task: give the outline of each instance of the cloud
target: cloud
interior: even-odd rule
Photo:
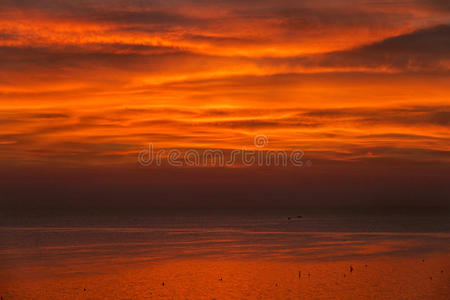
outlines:
[[[337,109],[313,110],[306,112],[300,112],[298,116],[303,116],[322,119],[333,120],[350,120],[359,123],[363,123],[375,125],[380,124],[413,125],[433,125],[447,127],[450,120],[450,106],[424,106],[422,107],[386,108],[378,108],[374,109],[362,108],[355,108]]]
[[[360,69],[380,71],[398,71],[403,72],[414,71],[448,71],[450,64],[450,25],[440,25],[435,27],[418,30],[407,34],[388,38],[384,40],[367,45],[347,50],[314,55],[307,55],[282,59],[278,58],[269,58],[262,61],[271,64],[277,62],[281,64],[288,64],[294,71],[297,67],[304,71],[306,68],[339,69],[345,70]]]
[[[411,33],[389,38],[382,41],[348,51],[337,52],[324,55],[322,63],[326,65],[340,64],[344,66],[351,66],[358,65],[372,67],[380,67],[380,66],[402,70],[413,70],[422,69],[435,70],[437,69],[448,70],[450,59],[450,25],[440,25],[435,27],[418,30]]]
[[[371,44],[353,49],[321,54],[277,58],[271,57],[255,58],[240,56],[213,56],[189,52],[176,47],[114,43],[98,43],[60,47],[36,47],[6,46],[0,47],[1,70],[12,73],[27,71],[37,77],[42,70],[53,70],[52,77],[57,78],[68,78],[67,71],[74,78],[107,79],[116,80],[120,77],[108,72],[98,71],[108,69],[143,76],[168,76],[163,81],[170,80],[170,77],[189,76],[207,76],[218,74],[224,76],[238,74],[253,74],[257,75],[283,73],[300,73],[336,71],[369,71],[380,72],[384,71],[395,72],[445,72],[449,70],[450,62],[450,25],[442,25],[420,30],[411,33],[390,38]]]
[[[418,4],[422,6],[426,7],[439,12],[450,12],[450,4],[448,1],[444,0],[418,0]]]
[[[265,56],[285,56],[309,53],[320,53],[350,48],[423,27],[434,25],[437,21],[446,22],[436,10],[424,11],[422,4],[413,2],[404,3],[400,9],[371,4],[364,0],[352,1],[210,1],[137,1],[52,1],[44,0],[39,2],[31,1],[7,1],[2,3],[4,20],[0,24],[0,32],[16,28],[21,39],[17,40],[12,36],[1,43],[49,46],[91,43],[99,40],[123,43],[151,43],[155,45],[172,45],[192,52],[220,56],[224,55]],[[13,26],[19,22],[22,26]]]
[[[20,160],[47,158],[63,158],[75,153],[87,161],[103,155],[109,158],[122,155],[127,159],[144,144],[151,141],[167,147],[213,147],[229,149],[251,144],[252,135],[261,132],[271,136],[271,146],[282,148],[303,147],[310,152],[328,159],[354,159],[367,155],[366,149],[377,150],[380,157],[410,156],[420,160],[421,148],[431,151],[445,151],[450,108],[446,105],[450,54],[449,25],[433,26],[442,20],[442,13],[425,11],[419,17],[415,11],[420,5],[408,4],[409,9],[385,9],[382,4],[327,1],[226,1],[204,2],[180,1],[171,2],[111,1],[28,1],[10,1],[2,5],[0,29],[0,111],[3,129],[0,142],[3,152]],[[390,148],[413,149],[399,154]]]

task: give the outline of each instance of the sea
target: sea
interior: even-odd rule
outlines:
[[[172,209],[61,210],[57,209],[2,212],[0,226],[0,297],[6,299],[447,299],[450,294],[450,216],[448,208],[364,208],[341,207],[337,208],[259,208],[231,209],[225,208],[203,209],[182,208]]]

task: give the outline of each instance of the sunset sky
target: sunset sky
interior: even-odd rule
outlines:
[[[334,203],[340,201],[360,204],[385,203],[387,198],[424,204],[447,204],[450,193],[446,183],[450,178],[450,8],[447,0],[376,1],[360,0],[271,1],[267,0],[190,1],[186,0],[143,1],[133,0],[94,0],[60,1],[2,0],[0,6],[0,146],[2,203],[23,205],[69,201],[73,204],[91,198],[101,204],[105,196],[119,202],[125,197],[154,204],[167,199],[187,205],[205,200],[220,203],[232,198],[247,204],[271,203],[280,197],[289,204]],[[169,168],[142,168],[137,163],[137,154],[151,142],[156,148],[204,149],[209,148],[230,150],[251,147],[256,134],[265,134],[269,139],[268,149],[301,149],[314,165],[303,169],[251,168],[176,170]]]

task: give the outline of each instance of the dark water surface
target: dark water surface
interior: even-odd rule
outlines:
[[[450,255],[450,218],[447,210],[435,210],[393,211],[380,209],[375,211],[291,209],[287,210],[243,211],[193,210],[177,211],[145,210],[129,212],[107,211],[68,212],[54,211],[3,214],[0,230],[0,259],[2,287],[6,294],[19,298],[27,295],[33,299],[31,283],[46,279],[52,286],[62,275],[67,281],[62,287],[65,297],[74,298],[68,288],[72,286],[79,275],[88,276],[98,273],[103,274],[103,279],[113,276],[107,268],[111,266],[136,269],[140,266],[159,266],[144,274],[160,274],[164,264],[178,266],[174,272],[187,268],[194,260],[199,269],[211,270],[208,264],[223,261],[228,262],[220,267],[224,274],[236,260],[252,262],[259,268],[261,262],[273,265],[273,275],[287,267],[282,264],[313,264],[315,269],[325,268],[323,264],[332,263],[327,268],[337,274],[339,262],[365,265],[369,261],[389,259],[388,267],[397,261],[408,258],[417,262],[426,257],[439,257],[436,265]],[[105,297],[117,291],[108,284],[102,283],[104,291],[98,297]],[[245,264],[240,271],[229,271],[247,279]],[[204,280],[182,271],[187,281]],[[402,272],[405,286],[415,284]],[[134,298],[142,298],[145,291],[136,287],[138,295]],[[38,288],[40,297],[44,297],[48,291]],[[133,282],[137,279],[133,277],[121,280],[128,283]],[[243,297],[238,293],[229,298]],[[173,293],[187,287],[177,287]],[[285,296],[294,291],[290,288]],[[52,292],[54,297],[60,297]]]

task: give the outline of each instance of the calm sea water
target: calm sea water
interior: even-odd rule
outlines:
[[[355,265],[387,259],[391,261],[388,265],[407,258],[419,262],[424,258],[439,257],[441,262],[450,255],[450,217],[447,211],[438,210],[430,211],[352,211],[343,209],[322,211],[298,209],[294,210],[236,211],[186,211],[82,212],[72,213],[57,211],[26,213],[3,213],[0,230],[0,265],[2,270],[0,292],[18,300],[23,297],[38,298],[47,296],[73,298],[82,297],[71,290],[79,276],[91,276],[101,274],[103,279],[118,275],[108,268],[112,266],[125,270],[152,267],[143,274],[160,274],[163,265],[176,266],[178,271],[185,269],[186,281],[207,280],[193,276],[186,264],[196,261],[199,270],[210,269],[206,263],[228,262],[221,273],[241,274],[244,280],[250,280],[238,271],[225,271],[235,261],[262,262],[273,264],[273,274],[279,274],[284,263],[314,265],[316,269],[327,263],[334,263],[328,267],[337,275],[339,263],[351,262]],[[65,293],[60,294],[32,285],[44,279],[48,287],[60,281],[64,277],[67,283],[58,288]],[[108,297],[118,291],[108,283],[101,283],[103,292],[94,298]],[[139,291],[132,299],[145,298],[144,293],[136,282],[133,288]],[[192,299],[208,297],[207,291],[192,295]],[[183,298],[174,295],[186,286],[173,288],[172,298]],[[137,280],[134,276],[126,280],[127,284]],[[405,284],[415,284],[405,277]],[[243,296],[238,293],[229,296],[237,298]],[[348,266],[342,266],[342,272],[348,271]],[[446,285],[436,289],[446,291]],[[297,271],[293,270],[293,276],[297,277]],[[256,263],[255,272],[260,265]],[[422,276],[428,279],[428,273]],[[259,298],[254,295],[248,298]]]

